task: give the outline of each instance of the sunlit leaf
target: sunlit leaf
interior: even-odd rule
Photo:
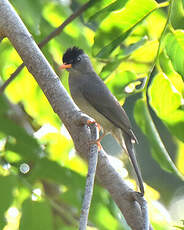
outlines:
[[[184,111],[181,109],[179,109],[177,110],[172,113],[168,115],[167,119],[163,119],[164,122],[165,120],[165,123],[173,135],[174,135],[182,141],[184,142],[184,136],[183,132],[184,128]]]
[[[14,55],[14,50],[10,43],[8,39],[5,38],[1,43],[0,48],[0,60],[1,58],[0,67],[0,73],[3,80],[4,78],[4,80],[8,78],[7,74],[8,70],[10,73],[8,74],[11,74],[16,67],[17,63],[18,65],[17,61]],[[9,60],[13,61],[10,64]],[[13,55],[14,57],[12,57]]]
[[[179,141],[178,142],[177,160],[177,166],[180,171],[184,174],[184,169],[183,165],[184,159],[184,143]]]
[[[123,33],[124,34],[132,29],[150,13],[155,9],[157,8],[157,4],[155,1],[151,0],[140,0],[136,1],[132,0],[129,0],[125,6],[125,7],[118,11],[114,11],[108,15],[105,20],[101,23],[99,28],[96,33],[95,38],[95,42],[93,48],[93,52],[94,56],[98,55],[101,50],[104,47],[108,45],[109,46],[115,41],[119,38],[122,38],[122,39],[119,40],[119,44],[121,43],[123,39]],[[118,43],[116,43],[116,46],[118,46]]]
[[[107,86],[109,87],[112,93],[116,96],[119,101],[121,99],[126,96],[125,95],[124,87],[129,83],[135,80],[136,80],[137,77],[135,73],[130,71],[126,71],[122,72],[116,73],[114,77],[107,82]]]
[[[177,91],[169,80],[167,76],[162,73],[156,75],[153,80],[150,89],[149,87],[150,103],[154,109],[160,117],[167,118],[168,115],[176,110],[181,106],[182,100],[181,94]]]
[[[48,22],[49,23],[54,27],[56,27],[60,26],[63,21],[68,17],[71,12],[71,11],[68,7],[64,7],[58,2],[51,1],[51,2],[45,5],[43,9],[43,16]]]
[[[173,66],[178,73],[184,78],[184,32],[180,30],[178,30],[172,33],[167,34],[166,38],[165,39],[165,45],[167,54],[171,60]]]
[[[89,21],[98,23],[102,22],[103,19],[108,16],[108,14],[112,12],[112,11],[116,11],[119,10],[124,7],[124,6],[127,2],[129,0],[118,0],[110,4],[101,10],[97,9],[97,12],[89,18]]]
[[[90,218],[91,219],[96,222],[99,227],[99,229],[100,229],[104,230],[109,228],[110,225],[111,227],[111,229],[117,229],[118,225],[117,221],[116,220],[107,209],[103,206],[99,204],[98,207],[95,208],[95,213],[93,210],[92,212],[93,208],[92,206],[92,208]],[[100,220],[105,220],[103,221]]]
[[[172,83],[166,75],[162,73],[159,74],[155,76],[149,89],[150,103],[152,107],[156,112],[159,117],[164,121],[173,134],[177,136],[180,140],[184,141],[184,136],[183,132],[184,126],[184,111],[180,108],[182,105],[182,95],[176,89]]]
[[[156,40],[152,41],[148,41],[143,45],[139,47],[132,53],[130,59],[132,59],[137,62],[144,63],[149,63],[153,62],[157,52],[158,45],[158,41]]]
[[[174,69],[173,68],[171,61],[167,55],[164,49],[163,52],[160,53],[159,58],[159,62],[160,66],[163,71],[167,76],[171,73],[172,73]]]
[[[21,73],[8,87],[6,91],[8,97],[12,102],[17,103],[21,101],[24,104],[26,112],[40,125],[42,125],[45,123],[49,123],[53,125],[54,126],[59,127],[61,123],[59,119],[56,114],[55,114],[46,97],[39,87],[36,81],[26,69],[24,69]],[[20,88],[20,84],[21,86],[21,91]]]
[[[178,74],[174,69],[172,65],[171,61],[167,55],[166,52],[162,51],[159,57],[159,63],[162,70],[167,76],[173,85],[176,89],[177,90],[183,95],[184,91],[184,83],[182,79],[181,75]]]
[[[159,39],[165,25],[166,21],[166,19],[167,19],[164,11],[160,9],[157,9],[157,10],[150,14],[146,19],[146,23],[148,35],[151,39],[156,40],[154,39]],[[153,26],[153,24],[155,25],[157,26]]]

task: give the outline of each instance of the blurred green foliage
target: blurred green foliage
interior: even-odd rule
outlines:
[[[68,91],[67,74],[58,72],[58,66],[62,61],[62,55],[67,48],[75,45],[84,49],[90,57],[96,70],[122,105],[126,98],[132,95],[137,96],[137,100],[134,106],[134,117],[138,127],[147,138],[153,157],[161,168],[174,175],[181,182],[183,178],[180,172],[184,173],[183,163],[184,159],[184,112],[183,108],[184,84],[184,35],[183,31],[184,1],[180,0],[167,2],[158,4],[155,0],[91,0],[89,8],[79,17],[68,25],[63,31],[42,48],[44,54],[57,73],[61,74],[61,81]],[[13,82],[7,86],[4,94],[0,96],[0,229],[9,230],[30,230],[34,229],[57,230],[65,229],[70,230],[77,229],[85,183],[85,178],[87,171],[87,164],[75,154],[72,140],[59,119],[52,109],[43,93],[27,69],[23,69]],[[45,38],[86,1],[78,0],[71,1],[27,0],[12,0],[11,2],[37,43]],[[129,229],[123,217],[107,192],[96,183],[89,217],[90,229],[110,230]],[[146,185],[146,198],[149,202],[151,222],[156,230],[173,229],[175,222],[171,218],[170,214],[159,201],[159,192]],[[21,59],[8,40],[4,39],[0,44],[0,74],[1,84],[6,81],[21,63]],[[152,116],[152,109],[167,129],[177,147],[176,156],[168,150],[155,125]]]

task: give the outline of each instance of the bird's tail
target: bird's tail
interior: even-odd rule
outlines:
[[[132,164],[136,174],[138,181],[141,194],[144,195],[144,188],[143,181],[140,169],[139,170],[138,164],[136,158],[134,146],[134,143],[132,143],[131,137],[126,133],[123,132],[123,135],[126,148]]]

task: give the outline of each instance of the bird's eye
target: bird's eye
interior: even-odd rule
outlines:
[[[81,57],[77,57],[77,62],[80,62],[81,61]]]

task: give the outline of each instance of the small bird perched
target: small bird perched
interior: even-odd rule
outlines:
[[[81,111],[93,118],[96,122],[102,126],[104,134],[111,133],[115,138],[118,142],[124,151],[128,154],[130,158],[138,179],[140,190],[142,195],[144,195],[144,189],[142,177],[136,160],[135,152],[134,147],[134,143],[138,143],[135,134],[134,134],[128,117],[126,113],[117,100],[111,93],[102,80],[95,72],[89,59],[88,55],[83,52],[83,50],[76,47],[67,49],[63,56],[63,65],[61,65],[61,69],[67,69],[69,73],[69,84],[71,95],[74,101]]]

